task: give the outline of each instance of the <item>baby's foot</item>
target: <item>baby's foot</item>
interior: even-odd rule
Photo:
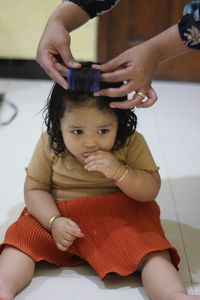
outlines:
[[[13,300],[14,298],[14,297],[10,288],[9,287],[7,280],[1,277],[0,278],[0,300]]]

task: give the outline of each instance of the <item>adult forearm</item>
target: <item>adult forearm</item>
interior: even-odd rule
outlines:
[[[178,25],[176,24],[161,33],[160,34],[145,42],[146,46],[146,48],[153,52],[159,62],[166,60],[178,55],[191,51],[191,49],[186,46],[181,39],[178,28]]]
[[[61,215],[58,209],[54,200],[49,192],[40,190],[32,190],[30,191],[25,192],[25,202],[28,210],[30,214],[40,222],[40,223],[46,230],[50,230],[50,226],[49,221],[53,216]]]
[[[54,10],[54,11],[50,17],[48,22],[47,25],[52,22],[57,21],[55,22],[60,22],[65,28],[68,32],[71,32],[85,23],[90,19],[89,15],[80,7],[77,5],[71,2],[65,2],[61,4]]]

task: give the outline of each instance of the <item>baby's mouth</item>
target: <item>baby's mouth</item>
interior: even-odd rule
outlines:
[[[89,157],[92,153],[96,152],[96,150],[91,150],[93,151],[89,151],[82,153],[82,156],[85,158]]]

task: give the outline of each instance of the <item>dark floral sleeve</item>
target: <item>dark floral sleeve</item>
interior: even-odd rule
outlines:
[[[189,3],[184,7],[183,16],[179,23],[178,22],[179,31],[181,38],[186,45],[191,48],[196,49],[200,49],[200,1],[193,1]]]
[[[76,4],[86,11],[90,17],[91,18],[101,15],[106,12],[112,9],[120,0],[63,0],[63,2],[69,1],[74,3]]]

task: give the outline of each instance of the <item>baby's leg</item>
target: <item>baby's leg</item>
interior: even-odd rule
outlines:
[[[171,262],[170,256],[168,251],[160,251],[151,253],[145,257],[143,261],[140,265],[140,269],[141,271],[143,284],[146,291],[152,300],[200,300],[200,296],[196,296],[188,295],[184,284],[180,278],[177,271]]]
[[[6,246],[2,252],[0,256],[0,300],[12,300],[16,294],[24,288],[31,280],[33,276],[35,267],[35,262],[28,256],[14,247]]]

